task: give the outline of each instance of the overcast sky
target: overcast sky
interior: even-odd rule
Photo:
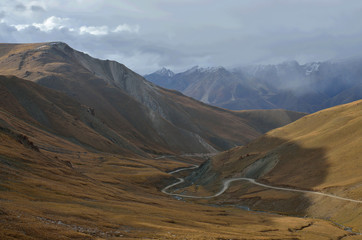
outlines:
[[[166,67],[178,72],[196,65],[203,66],[217,66],[234,67],[247,64],[274,63],[295,59],[302,63],[355,56],[362,56],[362,0],[187,0],[66,0],[0,0],[0,42],[31,42],[64,41],[74,48],[99,58],[116,60],[141,74],[150,73],[162,67]]]

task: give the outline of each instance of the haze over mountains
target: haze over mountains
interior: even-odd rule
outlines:
[[[234,110],[251,109],[275,109],[279,108],[303,112],[314,112],[326,108],[360,99],[362,98],[362,58],[355,58],[337,61],[315,62],[302,65],[295,61],[290,61],[275,65],[261,65],[242,67],[237,69],[229,70],[222,67],[202,68],[198,67],[194,67],[184,72],[176,74],[169,70],[164,68],[151,74],[145,76],[145,78],[163,87],[180,91],[186,95],[201,101],[212,105]]]

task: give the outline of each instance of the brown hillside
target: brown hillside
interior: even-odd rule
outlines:
[[[147,81],[142,77],[117,62],[99,60],[77,51],[62,43],[53,43],[25,44],[0,44],[0,74],[9,74],[33,81],[39,84],[62,92],[82,104],[94,109],[95,116],[103,123],[117,134],[128,140],[140,149],[154,153],[173,153],[210,152],[226,149],[246,143],[260,135],[265,129],[270,130],[269,126],[251,126],[249,120],[230,111],[208,106],[176,92],[160,88]],[[274,127],[280,126],[290,122],[290,118],[282,118]],[[106,135],[102,131],[100,135]]]
[[[186,165],[173,160],[137,158],[114,154],[88,152],[86,148],[42,129],[32,122],[25,122],[11,114],[0,110],[0,239],[140,239],[144,238],[161,239],[239,239],[241,235],[243,239],[335,239],[351,234],[325,221],[307,218],[299,218],[249,212],[231,207],[214,207],[179,201],[161,193],[158,188],[170,181],[164,180],[170,177],[165,171]]]
[[[275,109],[273,110],[251,110],[235,111],[236,115],[237,115],[245,119],[247,119],[247,123],[252,126],[260,132],[265,133],[271,129],[274,129],[286,125],[299,119],[308,114],[297,112],[284,110],[282,109]]]
[[[333,187],[355,185],[362,182],[361,168],[362,164],[361,148],[362,138],[362,100],[356,102],[327,109],[304,117],[293,123],[281,128],[273,130],[244,147],[236,148],[225,154],[238,155],[244,155],[248,153],[254,156],[241,160],[231,158],[221,163],[225,165],[232,164],[234,168],[232,172],[228,171],[222,171],[224,176],[230,176],[238,173],[256,159],[259,159],[261,155],[275,154],[279,155],[279,162],[272,170],[260,178],[277,185],[287,185],[302,188],[321,190]],[[293,150],[297,144],[300,149],[307,149],[312,152],[307,155],[303,152],[295,152]],[[324,158],[320,159],[320,154],[313,154],[313,152],[323,152]],[[325,172],[325,176],[321,180],[321,173]],[[214,163],[218,164],[217,158]],[[255,159],[250,161],[247,159]],[[327,169],[320,169],[324,167]]]
[[[259,181],[275,186],[285,186],[291,188],[303,189],[324,192],[351,199],[362,200],[362,144],[362,100],[328,109],[304,117],[286,126],[271,131],[259,138],[244,147],[235,148],[220,154],[207,164],[199,171],[198,182],[214,192],[217,188],[214,183],[230,177],[244,177],[255,178]],[[267,189],[244,183],[234,183],[234,193],[229,193],[234,197],[255,208],[271,210],[301,215],[308,215],[333,219],[339,223],[348,226],[352,226],[356,229],[362,229],[362,209],[360,203],[354,203],[307,194],[299,194]]]
[[[17,117],[46,130],[55,133],[75,142],[82,144],[90,149],[112,152],[127,153],[136,153],[140,154],[143,152],[130,143],[120,135],[110,129],[95,116],[93,116],[90,108],[81,104],[64,94],[41,86],[37,84],[14,77],[10,77],[0,76],[0,110],[6,111]]]

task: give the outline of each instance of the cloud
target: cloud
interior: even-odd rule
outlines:
[[[18,11],[26,11],[26,7],[22,4],[18,4],[15,6],[15,10]]]
[[[25,29],[29,27],[31,25],[25,24],[19,24],[15,25],[11,25],[11,26],[16,28],[17,31],[20,31]]]
[[[125,32],[134,33],[138,33],[140,28],[139,25],[130,25],[125,23],[119,25],[112,30],[109,26],[104,25],[100,26],[89,26],[83,25],[79,27],[75,26],[71,26],[71,18],[63,18],[55,16],[47,17],[43,22],[38,23],[24,24],[12,24],[8,26],[14,27],[18,31],[23,31],[32,27],[33,27],[43,32],[50,32],[56,30],[65,29],[71,32],[76,32],[80,35],[85,35],[85,34],[89,35],[100,36],[107,35],[111,33],[118,33]],[[0,17],[5,15],[6,13],[0,12]],[[42,9],[44,8],[39,7]]]
[[[37,28],[41,30],[46,32],[50,31],[54,29],[58,29],[65,28],[65,25],[69,19],[67,18],[62,18],[53,16],[48,18],[42,23],[33,23],[32,25]]]
[[[107,35],[108,33],[108,27],[106,26],[81,26],[79,29],[80,34],[89,34],[98,36],[99,35]]]
[[[17,31],[16,30],[15,28],[10,26],[3,22],[0,22],[0,42],[2,42],[4,43],[16,41],[16,38],[13,37],[13,33]]]
[[[122,25],[118,25],[114,30],[110,31],[108,26],[102,25],[104,26],[82,26],[79,28],[79,32],[81,35],[86,34],[97,35],[95,36],[105,35],[109,34],[111,32],[116,33],[125,32],[134,33],[138,33],[140,28],[138,25],[132,26],[131,26],[127,24],[120,24]]]
[[[118,25],[112,32],[118,33],[119,32],[123,32],[138,33],[140,28],[139,25],[131,26],[127,24],[120,24],[122,25]]]
[[[37,5],[33,5],[30,7],[31,11],[36,12],[43,12],[46,10],[42,7]]]
[[[304,62],[327,60],[333,58],[341,58],[361,54],[355,49],[362,49],[362,29],[358,23],[362,21],[362,0],[305,0],[301,1],[281,0],[272,1],[268,0],[221,1],[213,0],[152,0],[122,0],[122,3],[115,1],[87,0],[66,1],[54,0],[50,1],[40,0],[0,0],[0,21],[1,27],[0,38],[2,42],[29,42],[64,41],[76,49],[87,52],[98,58],[111,58],[131,67],[142,74],[154,71],[156,67],[167,66],[174,70],[183,70],[194,65],[236,67],[244,64],[273,63],[294,59]]]

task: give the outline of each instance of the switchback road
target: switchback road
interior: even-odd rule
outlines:
[[[232,182],[239,181],[247,181],[251,183],[262,187],[283,191],[295,192],[311,194],[323,196],[341,200],[346,201],[358,203],[362,203],[362,200],[356,200],[342,197],[330,194],[319,192],[307,190],[303,190],[291,188],[271,186],[272,185],[263,184],[258,182],[257,183],[255,179],[248,178],[244,178],[240,177],[238,178],[234,178],[226,179],[223,181],[223,185],[221,190],[213,195],[209,196],[194,196],[169,192],[167,191],[171,188],[180,184],[184,182],[184,178],[178,178],[178,182],[171,184],[160,190],[164,193],[172,196],[176,196],[186,198],[204,199],[208,199],[213,198],[219,196],[225,192],[229,187]],[[170,174],[174,174],[174,173],[186,170],[193,169],[197,168],[199,166],[193,166],[191,167],[183,168],[170,172]]]

